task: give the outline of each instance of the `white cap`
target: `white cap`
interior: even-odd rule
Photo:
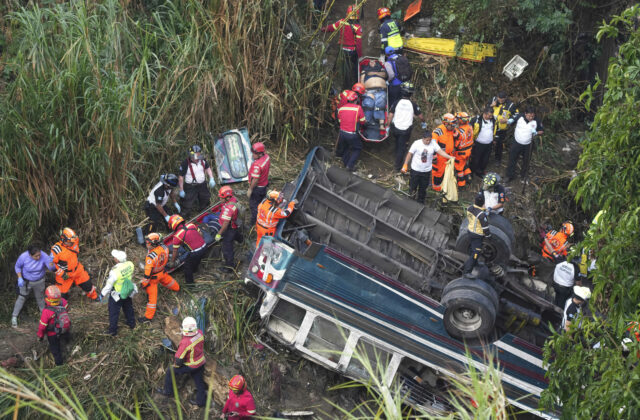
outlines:
[[[121,263],[127,261],[127,256],[125,251],[115,249],[111,251],[111,255],[119,262]]]
[[[588,287],[580,286],[574,286],[573,289],[573,293],[579,298],[585,301],[591,297],[591,291]]]

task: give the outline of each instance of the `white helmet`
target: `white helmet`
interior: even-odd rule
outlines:
[[[589,299],[591,296],[591,291],[588,287],[580,286],[574,286],[573,289],[573,293],[579,298],[585,301]]]
[[[197,324],[196,320],[192,317],[186,317],[182,322],[182,331],[183,335],[188,336],[192,336],[196,334],[198,330]]]

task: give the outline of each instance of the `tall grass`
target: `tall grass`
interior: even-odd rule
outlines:
[[[138,207],[144,193],[158,173],[175,170],[189,144],[205,142],[206,134],[244,125],[274,149],[282,135],[289,141],[307,141],[316,129],[323,111],[329,82],[321,68],[321,49],[310,47],[313,33],[309,28],[311,14],[293,0],[267,0],[167,1],[157,6],[122,6],[130,3],[111,0],[92,2],[74,0],[41,8],[37,3],[9,14],[11,42],[2,57],[9,80],[0,96],[0,180],[0,202],[4,222],[0,223],[0,254],[6,257],[25,245],[33,236],[45,237],[62,225],[79,226],[88,219],[96,219],[98,228],[104,230],[114,219],[122,219],[126,210]],[[291,40],[285,36],[289,27],[302,28]]]

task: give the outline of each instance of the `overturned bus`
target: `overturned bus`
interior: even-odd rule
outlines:
[[[265,327],[271,336],[311,360],[357,381],[368,382],[370,373],[362,363],[362,354],[375,363],[382,373],[385,385],[399,390],[405,402],[430,413],[442,413],[451,410],[446,398],[449,381],[472,363],[481,371],[485,369],[489,352],[500,365],[504,390],[511,404],[545,418],[557,418],[557,413],[538,410],[540,394],[547,386],[541,346],[549,334],[548,323],[559,323],[561,310],[553,305],[545,283],[530,279],[525,265],[512,255],[514,240],[510,222],[501,216],[491,217],[492,239],[485,244],[483,265],[468,277],[461,277],[461,268],[466,257],[468,235],[463,222],[455,240],[450,217],[341,169],[330,165],[331,155],[325,149],[315,148],[309,154],[297,181],[288,188],[290,198],[297,198],[300,204],[290,218],[281,222],[274,237],[263,237],[249,265],[245,281],[258,285],[265,293],[259,312]]]

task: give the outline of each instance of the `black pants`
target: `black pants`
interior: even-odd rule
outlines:
[[[234,241],[238,242],[242,242],[242,236],[238,230],[230,227],[222,234],[222,252],[225,263],[225,266],[232,268],[235,266],[234,261]]]
[[[343,158],[349,146],[347,141],[345,140],[341,130],[340,133],[336,147],[335,154],[336,157]]]
[[[483,235],[479,235],[474,233],[470,233],[471,239],[469,247],[469,257],[465,262],[463,268],[463,273],[466,274],[471,273],[471,272],[477,263],[478,259],[482,252]]]
[[[343,90],[351,89],[353,85],[357,82],[358,78],[358,56],[356,51],[349,51],[341,49],[343,56],[343,71],[344,83]]]
[[[473,173],[481,177],[485,174],[489,161],[491,151],[492,147],[492,143],[486,144],[474,143],[472,148],[470,164],[470,168]]]
[[[117,333],[120,310],[122,309],[125,315],[127,324],[132,330],[136,324],[134,311],[133,307],[132,298],[121,299],[116,302],[110,295],[108,302],[109,320],[109,334],[115,336]]]
[[[354,170],[362,149],[362,142],[358,133],[351,134],[341,130],[340,135],[340,141],[344,141],[346,145],[346,150],[343,156],[343,163],[348,170],[352,171]]]
[[[54,358],[55,364],[58,366],[63,364],[62,347],[64,341],[65,345],[70,339],[70,333],[66,334],[47,336],[48,341],[50,350]]]
[[[196,252],[188,252],[187,256],[184,262],[183,269],[184,276],[187,284],[194,284],[194,275],[197,271],[200,263],[205,253],[207,248],[206,247]]]
[[[524,180],[528,172],[532,144],[523,145],[514,140],[511,146],[508,165],[506,173],[508,179],[513,179],[515,176],[516,167],[518,159],[522,156],[523,160],[521,168],[521,175]]]
[[[400,99],[401,93],[400,85],[388,85],[388,104],[390,108],[395,102],[396,102]]]
[[[506,130],[501,130],[503,131],[498,130],[495,134],[493,143],[495,152],[495,159],[498,163],[502,161],[502,155],[506,137]]]
[[[206,182],[198,184],[184,184],[184,190],[185,196],[182,200],[182,215],[185,219],[189,217],[194,206],[198,212],[204,209],[210,205],[210,201],[211,195]]]
[[[412,126],[405,130],[397,129],[392,123],[391,130],[393,135],[395,139],[395,159],[394,168],[397,172],[401,169],[406,155],[407,149],[407,145],[411,135]]]
[[[249,207],[251,214],[251,218],[249,226],[254,226],[256,222],[258,211],[258,206],[263,200],[266,196],[268,185],[262,187],[256,186],[253,190],[251,195],[249,199]]]
[[[206,402],[207,387],[203,379],[204,373],[204,365],[194,369],[184,365],[177,368],[170,366],[165,375],[164,390],[164,395],[173,395],[173,388],[171,371],[173,371],[173,375],[176,380],[178,376],[185,374],[189,374],[194,381],[196,386],[196,402],[198,406],[204,406]]]
[[[411,169],[410,172],[409,190],[409,194],[417,201],[423,205],[426,195],[426,190],[429,186],[431,181],[431,171],[425,172],[421,172]],[[417,191],[417,197],[416,194],[416,189]]]
[[[572,295],[573,291],[572,287],[562,286],[554,282],[553,287],[556,293],[555,300],[555,305],[559,307],[563,309],[566,302]]]
[[[151,232],[166,231],[168,230],[168,226],[164,218],[155,206],[146,201],[144,207],[144,211],[151,221],[143,228],[143,233],[145,236]],[[166,204],[163,208],[167,214],[171,215],[171,211]]]

